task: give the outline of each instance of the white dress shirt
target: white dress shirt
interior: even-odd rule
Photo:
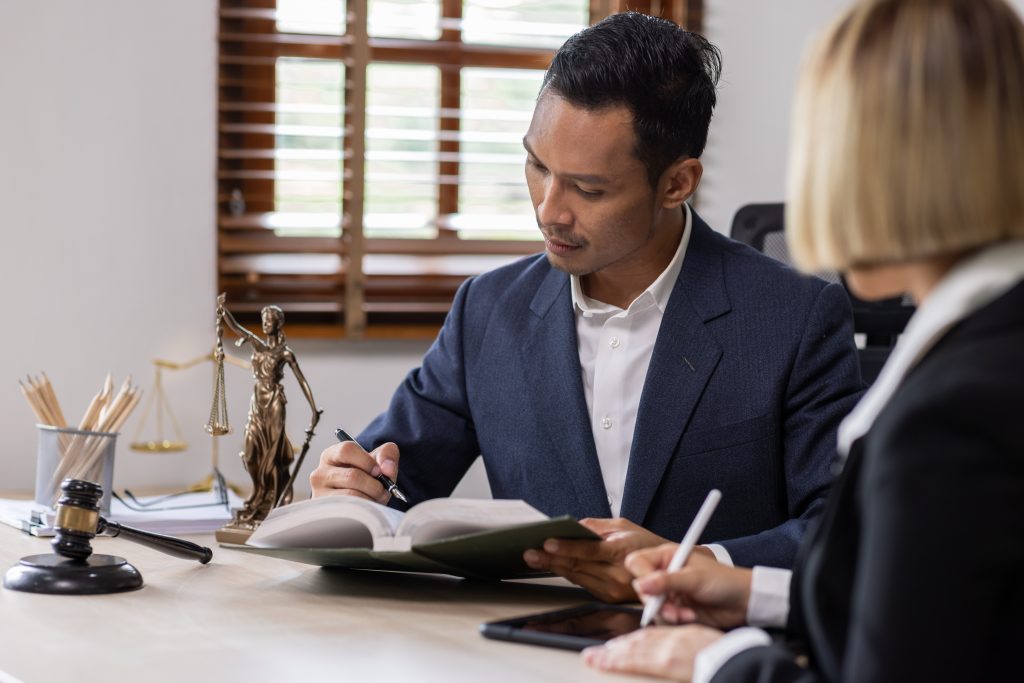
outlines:
[[[589,298],[584,293],[578,276],[571,276],[571,290],[575,313],[578,344],[584,392],[599,462],[611,512],[614,517],[620,516],[623,493],[639,403],[654,347],[665,309],[681,270],[692,228],[692,212],[684,203],[684,227],[680,242],[670,263],[654,282],[625,309]],[[731,556],[723,546],[716,544],[707,545],[719,562],[732,566]]]
[[[905,377],[940,339],[957,323],[1001,296],[1024,280],[1024,240],[1014,240],[987,247],[954,266],[936,286],[912,317],[875,382],[854,409],[842,422],[838,431],[838,450],[842,458],[847,457],[854,442],[867,433]],[[754,567],[746,621],[753,626],[784,627],[788,619],[791,574],[789,570]],[[768,634],[756,628],[743,628],[732,631],[699,652],[695,659],[692,683],[708,683],[729,658],[749,648],[771,643]]]
[[[640,398],[657,336],[667,304],[681,269],[692,227],[692,213],[684,203],[684,229],[675,255],[659,277],[625,309],[589,298],[584,294],[579,276],[571,276],[571,290],[575,313],[579,355],[582,371],[582,381],[598,458],[612,514],[617,518],[620,514],[627,469]]]

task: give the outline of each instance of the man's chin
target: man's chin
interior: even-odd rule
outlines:
[[[582,264],[573,264],[570,259],[560,256],[554,254],[549,251],[544,251],[549,263],[553,268],[571,275],[580,277],[588,274],[594,270]]]

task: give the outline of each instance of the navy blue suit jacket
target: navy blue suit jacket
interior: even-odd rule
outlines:
[[[836,446],[835,429],[859,397],[862,388],[847,295],[840,287],[806,276],[715,232],[694,214],[691,238],[658,335],[642,393],[629,460],[621,515],[673,541],[681,538],[709,489],[720,488],[724,497],[701,542],[722,542],[738,565],[790,566],[808,520],[818,514],[831,479],[829,467]],[[538,255],[470,279],[459,289],[443,328],[418,369],[411,371],[385,411],[357,439],[367,449],[394,440],[401,450],[399,484],[413,503],[450,494],[474,460],[482,455],[494,498],[520,498],[549,515],[569,514],[578,517],[611,517],[584,396],[569,278]]]

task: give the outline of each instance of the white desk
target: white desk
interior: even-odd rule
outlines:
[[[551,682],[648,680],[600,673],[585,666],[577,653],[483,639],[476,630],[479,622],[578,604],[589,599],[584,591],[564,586],[514,582],[478,583],[445,577],[329,570],[218,548],[210,536],[192,536],[194,540],[215,549],[210,565],[174,558],[122,539],[94,538],[94,552],[124,556],[141,571],[146,585],[136,592],[97,596],[52,596],[0,590],[0,670],[27,683],[165,682],[399,681],[403,683],[481,681]],[[50,552],[49,539],[34,538],[4,526],[0,530],[0,570],[4,571],[22,556]]]

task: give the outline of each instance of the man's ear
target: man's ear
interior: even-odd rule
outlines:
[[[662,207],[668,209],[679,208],[696,190],[702,177],[703,167],[699,159],[683,157],[672,163],[663,173],[659,187]]]

